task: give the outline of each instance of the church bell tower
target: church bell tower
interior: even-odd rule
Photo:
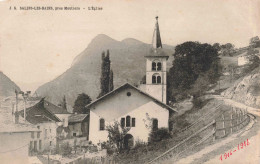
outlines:
[[[145,89],[146,93],[147,93],[157,99],[166,104],[167,88],[167,61],[169,57],[170,56],[167,56],[163,50],[162,45],[158,21],[158,15],[156,18],[155,27],[152,40],[152,48],[149,54],[145,56],[146,60],[146,84]]]

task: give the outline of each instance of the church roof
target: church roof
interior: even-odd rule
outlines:
[[[131,88],[137,91],[143,95],[149,98],[157,104],[161,106],[162,107],[174,112],[178,112],[177,110],[173,108],[166,104],[165,104],[159,100],[158,100],[150,95],[144,92],[139,89],[128,83],[125,83],[125,84],[110,92],[96,100],[86,106],[87,108],[91,108],[92,106],[97,104],[103,102],[103,100],[109,97],[114,95],[116,93],[122,90],[129,88]]]
[[[168,55],[164,52],[162,48],[162,44],[161,40],[159,26],[158,21],[158,17],[157,15],[156,20],[153,36],[152,41],[152,47],[149,53],[150,54],[145,55],[145,57],[167,57],[168,60]]]
[[[155,27],[153,35],[152,44],[154,49],[161,48],[162,48],[162,44],[161,40],[159,27],[158,20],[158,16],[156,16],[156,20]]]

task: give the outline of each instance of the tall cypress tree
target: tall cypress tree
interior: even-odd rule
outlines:
[[[110,91],[110,63],[111,63],[110,59],[109,50],[107,50],[107,54],[105,56],[105,52],[102,53],[102,61],[101,70],[100,87],[101,91],[98,97],[100,97],[104,95]]]
[[[64,95],[61,106],[62,108],[67,110],[67,104],[65,95]]]
[[[113,80],[113,72],[114,71],[110,70],[109,79],[109,92],[113,90],[114,89]]]

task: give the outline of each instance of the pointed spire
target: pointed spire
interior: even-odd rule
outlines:
[[[152,45],[154,49],[161,48],[162,48],[162,45],[161,40],[159,27],[158,20],[158,16],[154,17],[156,18],[155,29],[154,30],[152,42]]]

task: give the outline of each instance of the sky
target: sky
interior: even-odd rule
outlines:
[[[120,41],[126,38],[134,38],[146,43],[151,43],[155,20],[155,16],[158,15],[162,41],[164,44],[175,45],[180,44],[186,41],[198,41],[204,43],[232,43],[237,47],[247,46],[251,37],[256,36],[260,36],[260,0],[151,0],[78,0],[0,0],[0,70],[10,78],[24,90],[34,90],[41,85],[49,81],[54,79],[68,69],[76,56],[84,50],[95,36],[99,34],[106,34],[112,38]],[[52,11],[43,11],[19,10],[20,7],[33,6],[72,7],[80,7],[82,10]],[[101,7],[104,9],[100,11],[87,10],[88,7]],[[18,10],[13,10],[14,5]]]

